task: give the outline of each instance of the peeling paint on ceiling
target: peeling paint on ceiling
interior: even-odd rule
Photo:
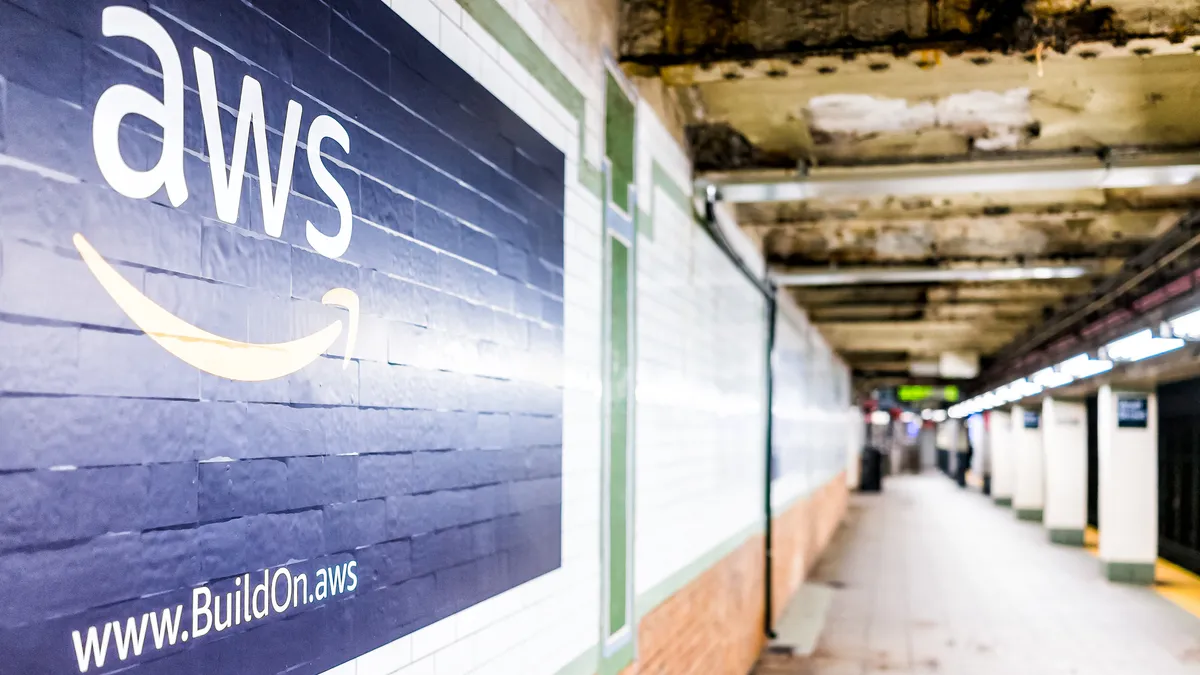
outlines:
[[[815,140],[823,136],[860,138],[892,133],[919,133],[937,128],[948,129],[972,140],[974,148],[985,151],[1017,149],[1038,132],[1031,109],[1029,88],[1016,88],[1000,92],[978,90],[952,94],[936,100],[911,101],[866,94],[835,94],[812,97],[805,111]]]

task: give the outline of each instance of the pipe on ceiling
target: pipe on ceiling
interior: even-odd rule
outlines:
[[[698,194],[710,193],[715,188],[718,200],[736,203],[780,202],[824,198],[841,199],[880,196],[927,195],[1002,192],[1128,188],[1183,185],[1200,179],[1200,152],[1102,159],[1095,156],[1045,160],[995,161],[946,164],[815,169],[801,178],[794,172],[743,172],[699,177],[694,185]]]
[[[772,272],[771,277],[777,286],[807,287],[882,284],[934,283],[957,282],[990,282],[1079,278],[1094,273],[1094,267],[1083,265],[1063,266],[1019,266],[980,268],[895,268],[887,267],[867,268],[833,269],[809,272]]]

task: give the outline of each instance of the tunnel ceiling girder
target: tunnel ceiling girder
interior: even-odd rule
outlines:
[[[619,46],[623,58],[642,65],[657,66],[782,56],[794,59],[828,53],[847,55],[881,52],[901,54],[936,48],[956,53],[976,49],[1005,52],[1033,50],[1039,43],[1062,52],[1081,42],[1100,40],[1124,43],[1134,38],[1162,37],[1176,42],[1190,33],[1200,19],[1200,3],[1190,0],[1167,2],[1148,0],[1120,0],[1094,4],[1086,0],[859,0],[836,2],[815,0],[625,0]]]

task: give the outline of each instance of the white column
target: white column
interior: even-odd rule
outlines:
[[[845,423],[846,427],[847,446],[846,463],[846,484],[852,490],[856,490],[860,483],[861,459],[863,447],[866,441],[865,424],[862,411],[859,407],[853,405],[845,412],[846,419]]]
[[[1043,403],[1041,420],[1045,460],[1045,499],[1044,524],[1048,531],[1052,542],[1080,546],[1084,545],[1084,534],[1087,524],[1088,433],[1086,408],[1083,403],[1046,398]]]
[[[962,436],[961,432],[964,421],[959,419],[951,419],[946,422],[948,428],[946,432],[947,467],[950,477],[954,478],[957,474],[958,464],[958,453],[962,450],[966,450],[962,446]]]
[[[1016,466],[1013,506],[1019,519],[1039,522],[1043,520],[1044,502],[1044,461],[1040,419],[1040,410],[1031,410],[1015,405],[1012,409],[1012,446],[1015,452]]]
[[[987,413],[987,424],[992,472],[992,497],[996,504],[1007,507],[1012,505],[1015,479],[1015,460],[1011,440],[1012,434],[1010,414],[1006,411],[994,410]]]
[[[991,452],[989,439],[986,426],[986,417],[982,414],[976,414],[968,418],[967,423],[968,434],[973,450],[972,469],[981,478],[983,489],[989,489],[991,472]]]
[[[1109,580],[1143,584],[1153,584],[1157,550],[1158,521],[1157,400],[1153,393],[1115,391],[1108,385],[1103,385],[1098,396],[1099,512],[1099,553]]]

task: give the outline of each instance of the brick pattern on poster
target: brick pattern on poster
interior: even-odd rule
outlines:
[[[564,155],[378,0],[0,0],[0,213],[0,649],[13,673],[74,672],[70,631],[189,600],[189,588],[287,564],[314,568],[356,559],[361,584],[355,593],[169,649],[91,672],[139,663],[134,673],[317,673],[560,566],[561,559]],[[350,135],[350,152],[324,144],[325,164],[348,194],[354,215],[350,249],[338,260],[316,254],[305,238],[305,222],[335,229],[339,216],[309,171],[302,132],[281,239],[265,235],[252,140],[237,223],[217,220],[192,47],[213,57],[227,158],[244,75],[261,83],[274,173],[289,100],[303,105],[303,131],[322,113],[339,119]],[[174,209],[163,191],[146,200],[128,199],[106,185],[92,149],[92,113],[102,92],[124,82],[161,97],[160,64],[143,43],[101,36],[101,11],[110,5],[133,6],[163,26],[176,44],[184,68],[187,201]],[[139,331],[96,282],[71,244],[78,231],[139,290],[181,318],[230,339],[272,343],[310,334],[345,315],[319,301],[330,287],[352,288],[362,301],[354,359],[344,368],[345,337],[311,365],[285,378],[256,383],[233,382],[202,373],[165,352]],[[161,126],[128,116],[119,141],[128,164],[148,169],[162,153]]]

